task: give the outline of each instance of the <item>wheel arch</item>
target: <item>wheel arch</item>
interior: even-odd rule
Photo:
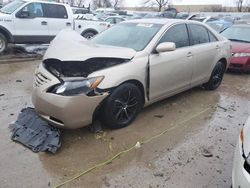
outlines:
[[[85,30],[81,33],[82,36],[88,32],[92,32],[93,33],[98,34],[98,31],[96,29],[90,28]]]
[[[227,68],[227,59],[223,57],[223,59],[222,57],[219,61],[220,63],[221,61],[224,67],[225,72]]]
[[[14,42],[14,39],[12,35],[9,30],[2,26],[0,26],[0,33],[1,33],[6,37],[7,41],[11,43]]]
[[[143,98],[143,106],[145,103],[145,90],[143,85],[140,81],[135,79],[130,79],[132,80],[127,80],[118,85],[118,86],[111,88],[103,90],[103,91],[107,92],[106,91],[112,92],[114,90],[118,87],[126,83],[130,83],[133,84],[138,87],[142,94]],[[105,98],[96,108],[92,116],[92,123],[96,120],[98,120],[100,118],[102,110],[103,110],[103,106],[105,103]]]
[[[133,84],[138,87],[141,92],[141,93],[143,97],[143,104],[145,104],[145,89],[143,85],[140,81],[135,79],[130,79],[132,80],[128,80],[120,84],[121,85],[125,83],[129,83]]]

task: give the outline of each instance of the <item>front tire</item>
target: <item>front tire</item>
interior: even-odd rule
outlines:
[[[210,77],[209,81],[203,85],[205,89],[209,90],[213,90],[217,89],[220,85],[223,79],[223,78],[225,71],[225,67],[223,63],[219,61],[215,66]]]
[[[0,35],[0,53],[2,53],[7,49],[8,43],[6,38],[1,32]]]
[[[104,122],[106,126],[112,129],[117,129],[125,127],[132,123],[139,113],[143,106],[143,97],[142,93],[139,89],[138,87],[133,84],[129,83],[125,83],[120,86],[114,90],[105,102],[104,107]]]

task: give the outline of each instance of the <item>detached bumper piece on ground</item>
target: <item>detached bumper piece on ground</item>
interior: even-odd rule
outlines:
[[[34,152],[41,152],[48,151],[54,153],[59,149],[61,145],[60,136],[60,131],[57,129],[48,125],[48,123],[43,120],[38,116],[33,108],[26,108],[21,110],[21,113],[20,113],[16,122],[10,125],[10,129],[11,128],[13,133],[11,137],[12,140],[20,143],[28,147],[29,148]]]

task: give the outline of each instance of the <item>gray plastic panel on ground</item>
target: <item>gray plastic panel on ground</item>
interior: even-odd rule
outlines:
[[[18,117],[16,122],[10,125],[10,127],[12,130],[12,134],[11,139],[24,145],[29,148],[34,152],[41,152],[48,151],[52,153],[56,153],[56,151],[60,148],[61,144],[60,135],[60,130],[51,126],[45,121],[43,120],[38,116],[33,108],[24,108],[26,109],[22,109]]]

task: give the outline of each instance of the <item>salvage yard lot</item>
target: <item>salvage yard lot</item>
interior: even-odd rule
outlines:
[[[63,137],[62,146],[58,153],[54,155],[45,153],[36,154],[18,144],[11,141],[8,125],[16,119],[19,112],[24,107],[31,106],[31,96],[34,70],[40,61],[31,61],[19,63],[0,64],[0,120],[1,124],[0,131],[0,147],[1,151],[0,158],[0,177],[1,187],[52,187],[65,181],[91,167],[110,158],[120,151],[133,146],[136,142],[146,140],[164,131],[169,130],[164,134],[143,145],[139,148],[131,151],[119,157],[111,163],[95,170],[65,185],[64,187],[188,187],[230,187],[233,155],[240,128],[250,114],[250,74],[228,73],[219,89],[215,91],[207,91],[197,88],[188,91],[171,98],[164,100],[146,108],[129,127],[119,130],[109,130],[104,128],[104,133],[96,135],[90,132],[88,128],[72,131],[63,131]]]

